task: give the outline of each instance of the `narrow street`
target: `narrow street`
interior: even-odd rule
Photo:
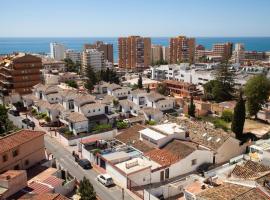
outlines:
[[[115,186],[107,188],[96,180],[96,178],[98,174],[94,169],[89,170],[85,170],[78,165],[75,161],[70,151],[63,146],[63,145],[53,138],[51,138],[47,133],[45,136],[45,146],[48,151],[54,156],[63,169],[67,170],[71,175],[77,178],[77,180],[82,180],[84,176],[89,179],[91,183],[92,183],[95,190],[100,199],[105,200],[123,200],[121,199],[129,200],[133,200],[133,198],[124,191],[124,199],[123,197],[122,190],[119,186]],[[26,127],[22,122],[23,116],[20,116],[16,117],[9,114],[9,119],[13,121],[14,125],[18,126],[18,127],[22,128],[23,125],[25,129]],[[39,130],[44,131],[44,129],[43,129],[36,124],[35,130]]]

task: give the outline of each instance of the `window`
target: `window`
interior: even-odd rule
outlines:
[[[95,109],[92,111],[95,112]]]
[[[5,156],[4,154],[2,158],[3,162],[6,162],[8,159],[8,155],[6,153]]]
[[[18,149],[14,150],[12,153],[13,157],[14,157],[18,156],[18,152],[19,154]]]
[[[29,165],[29,160],[25,160],[25,164],[26,166]]]
[[[192,166],[197,164],[197,159],[193,159],[191,162]]]
[[[20,169],[19,165],[16,165],[14,168],[14,170],[19,170]]]
[[[169,177],[169,168],[165,169],[165,179],[168,179]]]

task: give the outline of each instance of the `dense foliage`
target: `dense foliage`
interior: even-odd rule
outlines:
[[[189,103],[188,110],[188,115],[191,117],[195,117],[196,107],[193,100],[193,96],[191,96],[190,105]]]
[[[83,180],[80,181],[80,183],[79,187],[78,192],[80,196],[80,200],[96,200],[97,198],[96,199],[96,194],[92,184],[91,183],[88,179],[84,177]]]
[[[213,100],[217,102],[227,101],[232,99],[233,98],[234,88],[234,78],[235,74],[231,71],[230,70],[227,64],[222,64],[217,71],[215,75],[215,79],[208,82],[203,86],[204,88],[204,98],[208,100]]]
[[[244,93],[246,97],[247,103],[247,109],[250,116],[256,116],[259,110],[261,110],[263,103],[264,105],[269,97],[270,89],[270,81],[266,76],[262,75],[257,75],[248,80],[246,84],[244,89]]]
[[[235,133],[237,138],[241,138],[243,134],[243,130],[244,126],[246,113],[245,108],[245,102],[242,97],[242,93],[241,92],[237,103],[234,109],[234,112],[231,126],[231,130]]]

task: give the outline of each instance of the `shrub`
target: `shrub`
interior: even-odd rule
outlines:
[[[146,122],[148,125],[156,125],[156,122],[154,120],[150,120]]]
[[[96,125],[93,129],[94,132],[103,132],[111,129],[113,127],[109,124],[103,124],[99,125]]]
[[[116,127],[119,129],[124,129],[128,127],[130,125],[126,122],[122,121],[118,121],[116,124]]]
[[[50,122],[51,120],[49,116],[47,116],[44,118],[46,122]]]
[[[213,123],[215,127],[216,128],[220,128],[224,130],[225,131],[229,130],[228,129],[226,122],[221,119],[215,119],[213,122]]]
[[[229,110],[224,110],[222,113],[221,119],[222,119],[226,122],[231,122],[233,117],[233,112]]]
[[[34,107],[31,111],[32,114],[35,115],[37,114],[36,108],[35,110]]]

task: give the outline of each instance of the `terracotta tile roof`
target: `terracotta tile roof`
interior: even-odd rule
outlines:
[[[34,139],[40,137],[44,135],[45,133],[40,131],[24,130],[20,130],[20,131],[10,134],[4,137],[0,138],[0,154],[10,150],[19,146],[25,143],[30,142]]]
[[[74,100],[75,104],[79,106],[80,106],[85,103],[89,102],[93,102],[95,101],[95,97],[91,95],[87,94],[78,94],[76,98]]]
[[[137,107],[137,105],[133,102],[127,99],[123,99],[125,100],[119,100],[119,104],[122,106],[127,107]]]
[[[244,186],[235,184],[227,183],[222,184],[222,185],[205,190],[197,195],[196,194],[197,199],[202,200],[232,200],[239,196],[240,195],[249,191],[252,188]]]
[[[169,151],[162,149],[155,149],[153,150],[144,154],[152,160],[158,163],[163,166],[168,166],[172,164],[177,162],[179,159],[179,157],[178,156],[173,154]]]
[[[135,97],[140,94],[144,94],[148,93],[144,90],[140,89],[136,89],[136,90],[131,91],[131,95]]]
[[[151,159],[163,166],[167,166],[175,163],[184,158],[190,154],[195,150],[196,150],[196,146],[191,143],[189,145],[189,142],[184,142],[176,140],[173,140],[173,141],[167,144],[161,149],[155,149],[145,154],[147,156]]]
[[[51,104],[49,109],[52,110],[64,111],[65,110],[64,106],[60,105],[62,104],[57,103],[55,104]]]
[[[160,115],[164,114],[158,109],[150,107],[145,107],[140,110],[147,115],[151,115],[162,114]]]
[[[51,176],[49,177],[42,182],[50,185],[54,188],[60,185],[63,185],[61,184],[65,181],[62,179],[60,179],[54,176]]]
[[[117,84],[113,83],[108,85],[107,84],[107,88],[111,90],[121,89],[121,86]]]
[[[261,178],[257,178],[256,181],[260,186],[264,188],[264,190],[266,190],[270,195],[270,173],[269,173],[265,175],[260,177]]]
[[[165,96],[162,95],[156,92],[152,92],[150,93],[149,93],[146,95],[148,100],[152,102],[155,102],[159,100],[165,99]]]
[[[270,168],[259,163],[248,160],[244,165],[236,165],[231,174],[232,177],[235,177],[243,179],[252,179],[257,178],[265,174],[266,173],[270,172]]]
[[[233,199],[236,200],[269,200],[270,198],[269,196],[268,196],[259,189],[258,188],[254,188],[250,190],[245,193],[242,194],[235,198]]]
[[[60,194],[50,193],[43,193],[41,194],[27,194],[18,199],[23,200],[66,200],[70,199]]]
[[[42,100],[38,100],[34,102],[34,104],[35,106],[49,109],[51,105],[48,101]]]
[[[117,139],[124,143],[129,144],[130,144],[135,148],[143,152],[147,152],[153,150],[154,148],[146,144],[140,140],[140,136],[139,131],[145,129],[145,127],[141,125],[135,125],[125,130],[121,133],[115,137]]]
[[[44,184],[36,182],[33,182],[28,185],[28,189],[30,189],[29,192],[37,194],[49,193],[53,191],[53,188],[50,187]]]
[[[86,121],[88,120],[83,114],[76,112],[70,112],[66,118],[67,120],[71,122],[76,122],[74,123],[79,122]]]
[[[212,126],[208,123],[206,123],[202,121],[195,121],[188,119],[182,119],[168,115],[164,115],[163,119],[160,122],[161,124],[167,121],[180,125],[188,130],[190,138],[191,141],[199,144],[215,151],[218,150],[221,145],[234,134],[223,131],[222,129],[217,129]]]

